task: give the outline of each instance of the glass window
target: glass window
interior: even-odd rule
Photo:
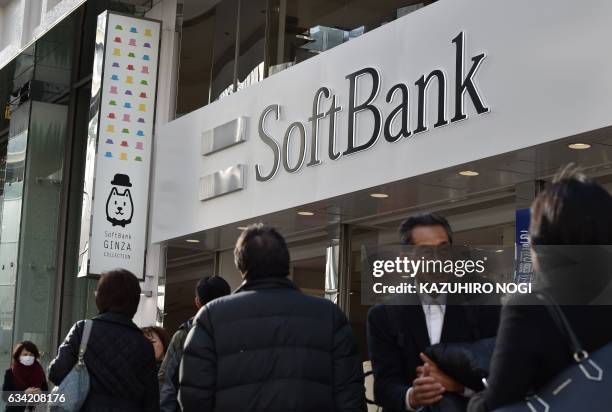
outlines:
[[[187,113],[260,81],[264,78],[357,37],[366,32],[405,15],[433,2],[433,0],[267,0],[221,0],[213,3],[196,0],[185,0],[183,6],[181,45],[177,100],[177,116]]]
[[[49,354],[54,348],[52,329],[56,274],[57,254],[58,245],[57,236],[59,224],[61,201],[63,156],[67,127],[68,108],[64,105],[32,101],[25,152],[27,157],[23,183],[21,222],[18,252],[14,342],[25,340],[33,341],[41,350],[43,364],[50,362]]]
[[[13,316],[14,312],[15,292],[20,223],[23,194],[23,186],[28,128],[29,105],[26,104],[14,110],[11,116],[11,122],[6,159],[6,170],[4,176],[4,184],[2,196],[2,206],[0,220],[2,224],[0,235],[0,346],[1,351],[0,361],[8,365],[10,361],[10,355],[12,348]]]
[[[434,1],[396,0],[383,0],[379,1],[365,0],[270,0],[273,5],[270,9],[269,64],[268,75],[275,73],[348,41],[382,25],[405,15]]]
[[[68,125],[68,95],[73,58],[73,48],[65,46],[74,40],[75,18],[72,14],[17,57],[10,73],[2,76],[7,84],[11,84],[10,111],[3,110],[3,121],[0,125],[6,127],[7,114],[10,119],[5,171],[2,176],[4,183],[1,214],[2,228],[0,235],[0,339],[1,357],[8,359],[13,343],[24,340],[31,340],[40,348],[42,363],[47,364],[56,345],[53,332],[55,317],[55,285],[57,278],[58,236],[61,213],[64,157]],[[0,136],[6,133],[0,127]],[[56,100],[53,104],[44,101]]]
[[[190,112],[209,103],[213,44],[215,21],[215,7],[205,6],[200,2],[187,2],[184,7],[183,13],[178,80],[177,111],[177,117]]]
[[[266,14],[266,0],[252,0],[246,1],[242,0],[240,4],[239,35],[239,56],[237,70],[237,90],[240,90],[264,79],[264,75]]]
[[[219,3],[215,8],[215,17],[214,38],[212,64],[211,95],[210,102],[214,101],[233,93],[235,90],[235,85],[236,35],[236,31],[238,16],[238,6],[239,0],[226,0]]]

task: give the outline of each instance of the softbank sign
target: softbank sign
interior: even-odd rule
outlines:
[[[464,50],[465,36],[461,31],[452,41],[456,55],[454,77],[449,77],[442,69],[437,68],[417,79],[413,84],[399,83],[384,91],[385,102],[393,108],[385,119],[376,99],[380,92],[381,74],[375,67],[366,67],[344,76],[348,82],[348,100],[348,106],[344,109],[339,103],[340,99],[327,87],[321,87],[315,92],[312,107],[312,115],[309,119],[311,134],[307,136],[306,125],[302,122],[296,121],[289,124],[283,136],[272,136],[268,131],[269,123],[280,119],[281,105],[271,104],[263,110],[258,121],[258,135],[262,142],[269,147],[273,155],[273,164],[255,164],[256,180],[263,182],[272,179],[282,167],[288,173],[298,173],[304,165],[311,168],[322,163],[319,148],[322,139],[327,139],[327,156],[332,162],[346,155],[354,154],[374,146],[382,134],[387,142],[396,142],[403,138],[428,131],[430,127],[436,128],[466,119],[465,104],[472,104],[478,115],[489,111],[477,87],[476,74],[485,58],[485,52],[466,59]],[[373,123],[371,135],[357,143],[356,122],[358,116],[369,116]],[[347,136],[336,136],[338,113],[346,109],[348,115]],[[427,119],[427,106],[433,103],[437,105],[436,121]],[[454,98],[446,102],[448,81],[454,82]],[[298,154],[290,160],[291,139],[296,139]],[[410,119],[410,109],[412,104],[417,104],[417,119]],[[337,150],[337,140],[346,139],[346,149],[342,151]],[[447,119],[447,105],[453,103],[454,113],[453,118]],[[328,130],[320,130],[319,122],[327,118]],[[437,93],[429,93],[428,88],[437,82]],[[370,87],[369,92],[363,93],[362,87]]]

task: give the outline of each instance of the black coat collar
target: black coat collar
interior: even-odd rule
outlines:
[[[92,320],[97,320],[105,322],[113,323],[118,324],[138,330],[139,329],[128,316],[121,313],[113,312],[104,312],[92,318]]]
[[[251,290],[265,289],[282,288],[293,289],[299,291],[299,289],[292,281],[287,278],[273,277],[268,277],[266,278],[257,279],[251,280],[247,279],[236,289],[234,293],[238,293],[242,291]]]

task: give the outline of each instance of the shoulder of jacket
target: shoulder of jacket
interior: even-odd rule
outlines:
[[[377,318],[381,316],[387,316],[387,309],[386,305],[380,304],[376,304],[369,309],[367,317],[370,318]]]
[[[80,337],[83,333],[85,325],[86,320],[79,320],[74,324],[72,329],[76,335]]]

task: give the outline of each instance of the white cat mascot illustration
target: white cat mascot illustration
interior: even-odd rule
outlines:
[[[133,202],[130,191],[127,187],[131,187],[128,175],[116,174],[112,182],[112,184],[126,187],[124,191],[120,192],[117,187],[113,187],[106,202],[106,210],[107,220],[114,226],[119,226],[124,227],[132,222],[133,214]]]

